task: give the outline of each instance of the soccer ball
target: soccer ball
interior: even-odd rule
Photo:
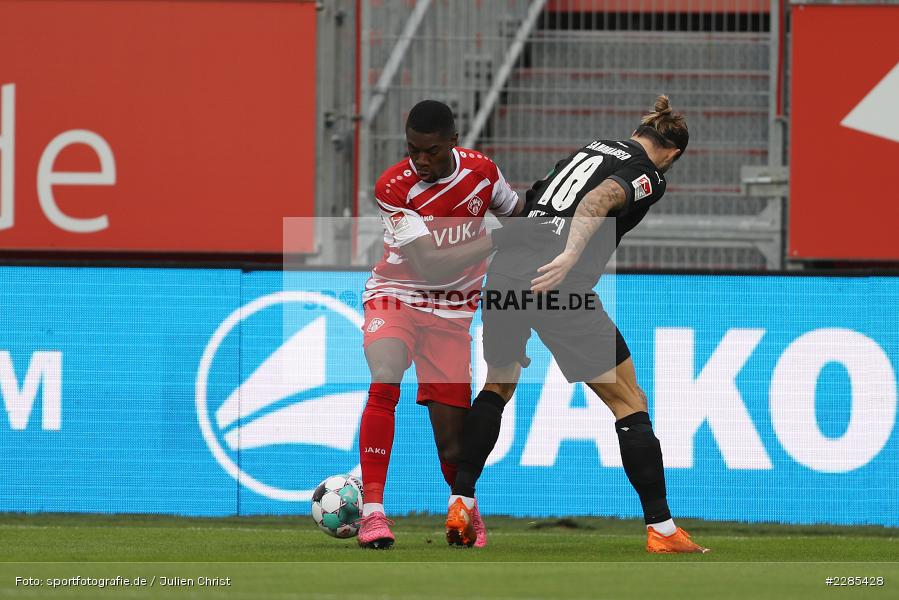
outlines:
[[[358,526],[356,522],[361,516],[363,500],[363,485],[359,479],[350,475],[336,475],[327,478],[314,491],[312,497],[312,517],[317,526],[328,535],[339,538],[348,538],[356,536],[358,532]]]

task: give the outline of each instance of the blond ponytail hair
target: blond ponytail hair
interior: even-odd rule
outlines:
[[[637,135],[655,133],[659,134],[666,145],[684,150],[689,140],[689,134],[685,117],[671,108],[668,95],[659,95],[654,103],[653,112],[644,115],[641,120],[641,125],[637,130]],[[652,131],[646,131],[647,127]]]

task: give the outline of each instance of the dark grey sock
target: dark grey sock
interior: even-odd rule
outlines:
[[[461,439],[462,450],[455,481],[452,487],[453,494],[469,497],[475,497],[475,485],[498,438],[505,401],[500,395],[483,389],[475,399],[466,417]]]
[[[662,522],[672,518],[667,502],[662,455],[659,442],[654,434],[648,412],[638,412],[616,421],[615,426],[618,436],[623,465],[628,479],[639,495],[644,514],[646,524]]]

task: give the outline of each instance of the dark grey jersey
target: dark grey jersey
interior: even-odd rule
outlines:
[[[569,274],[564,283],[566,287],[594,287],[623,236],[640,222],[653,204],[661,198],[666,188],[665,178],[658,171],[640,144],[632,140],[596,140],[578,150],[559,162],[546,177],[536,182],[527,193],[524,215],[530,218],[558,218],[560,233],[558,242],[544,243],[537,247],[524,244],[505,248],[498,252],[491,263],[490,271],[527,281],[537,276],[536,269],[549,262],[564,249],[572,217],[585,195],[607,179],[613,179],[625,189],[626,205],[611,212],[603,224],[591,239],[579,262]]]

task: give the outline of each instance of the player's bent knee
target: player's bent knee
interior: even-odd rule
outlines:
[[[402,380],[405,368],[397,364],[384,363],[380,363],[371,366],[371,377],[373,382],[378,383],[399,384]]]
[[[387,338],[374,342],[365,349],[365,354],[373,382],[399,385],[405,372],[410,364],[406,347],[400,340]]]

